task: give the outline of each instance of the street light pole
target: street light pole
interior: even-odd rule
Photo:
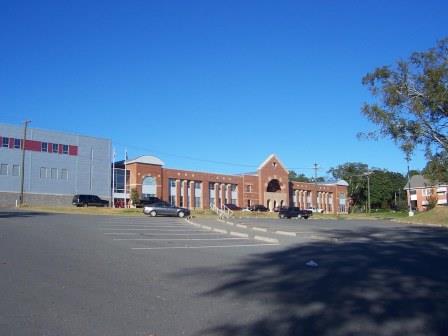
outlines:
[[[21,172],[20,177],[21,175],[20,191],[19,202],[19,206],[23,205],[24,184],[25,166],[25,148],[27,129],[28,125],[31,121],[30,120],[26,120],[25,122],[24,120],[24,132],[22,141],[21,145],[22,153]]]
[[[412,209],[411,191],[410,173],[409,164],[409,158],[407,158],[407,168],[408,186],[408,195],[409,199],[408,202],[409,210],[408,214],[410,217],[414,216],[414,213]]]

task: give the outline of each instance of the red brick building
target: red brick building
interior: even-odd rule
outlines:
[[[213,204],[218,207],[230,203],[243,207],[260,204],[272,209],[277,206],[298,206],[302,208],[317,208],[322,209],[327,213],[345,213],[347,209],[347,184],[344,180],[333,183],[315,183],[292,182],[288,180],[288,172],[283,164],[273,153],[259,166],[256,172],[237,175],[220,174],[164,168],[161,160],[152,156],[144,156],[126,162],[127,177],[126,182],[127,196],[129,200],[129,190],[136,189],[141,197],[157,197],[177,206],[207,209]],[[114,198],[119,199],[124,197],[124,161],[116,163]]]

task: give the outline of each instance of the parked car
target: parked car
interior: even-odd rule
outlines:
[[[280,209],[279,214],[279,218],[293,218],[291,217],[302,218],[307,219],[313,215],[312,211],[308,210],[303,210],[298,207],[287,207],[289,208],[284,208]]]
[[[158,216],[175,216],[183,218],[183,217],[191,215],[190,214],[190,210],[185,208],[177,207],[165,202],[157,202],[159,203],[155,203],[148,205],[144,206],[143,211],[146,215],[149,215],[153,217]]]
[[[269,209],[263,205],[254,205],[248,208],[250,209],[248,210],[252,211],[261,212],[265,212],[269,211]]]
[[[323,209],[319,208],[314,208],[313,207],[305,209],[308,210],[314,213],[323,213],[324,211]]]
[[[72,204],[78,207],[85,206],[83,207],[94,206],[104,207],[109,206],[109,201],[101,199],[96,195],[92,195],[78,194],[73,197]]]
[[[242,210],[242,208],[237,206],[234,204],[225,204],[225,208],[226,207],[231,210],[234,211],[238,211]]]

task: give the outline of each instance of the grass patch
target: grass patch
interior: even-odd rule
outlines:
[[[55,213],[73,214],[94,215],[100,215],[123,216],[144,216],[141,208],[117,208],[95,207],[85,207],[55,206],[51,207],[45,206],[28,206],[26,205],[21,207],[21,209],[36,211],[40,212]]]
[[[418,224],[437,224],[445,226],[448,226],[448,207],[438,206],[431,210],[423,212],[417,213],[412,217],[406,217],[406,219],[398,220],[401,222],[411,223]]]

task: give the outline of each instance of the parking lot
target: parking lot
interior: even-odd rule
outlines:
[[[102,218],[98,224],[98,229],[101,233],[117,243],[127,247],[132,250],[161,250],[176,249],[180,250],[191,249],[219,249],[241,247],[245,247],[250,248],[255,247],[277,245],[274,243],[270,243],[262,242],[246,237],[231,235],[217,228],[205,226],[203,228],[190,223],[183,219],[174,218],[158,217],[154,218],[150,217],[129,217],[125,218],[121,217],[109,217],[107,218]]]
[[[139,336],[184,335],[194,336],[293,335],[367,335],[396,336],[405,334],[431,336],[448,334],[446,314],[448,310],[448,234],[445,228],[411,226],[389,222],[256,219],[240,219],[224,222],[213,219],[193,219],[73,215],[3,210],[0,216],[0,335],[135,335]]]

